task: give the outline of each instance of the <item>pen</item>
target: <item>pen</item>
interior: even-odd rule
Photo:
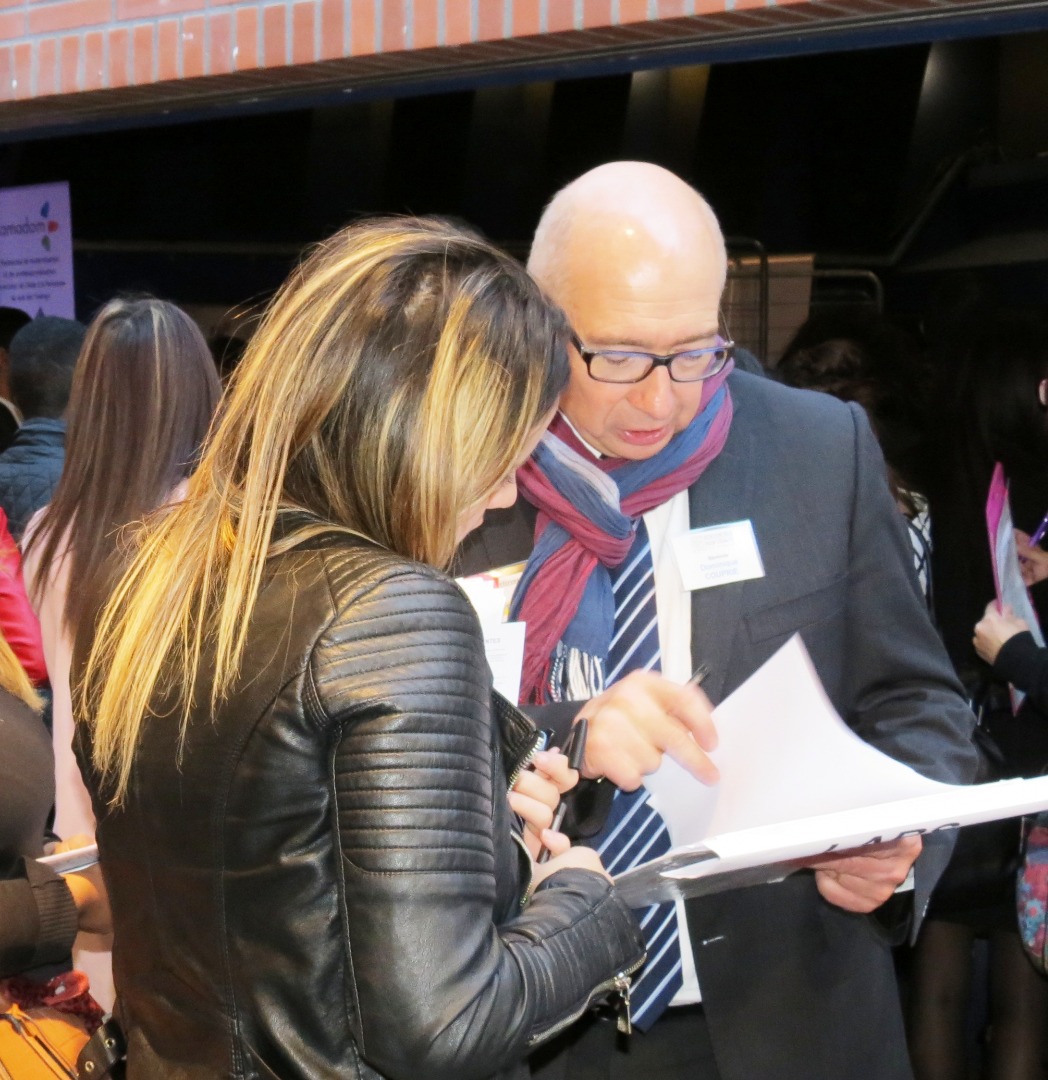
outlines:
[[[710,669],[708,665],[704,663],[700,663],[696,668],[689,679],[688,684],[699,688],[710,673]]]
[[[569,767],[578,771],[584,759],[586,741],[588,729],[588,721],[586,717],[581,717],[575,724],[569,736],[565,749],[567,754]],[[557,807],[549,829],[559,832],[566,812],[566,803],[562,800]],[[537,856],[537,863],[545,863],[550,858],[551,852],[544,845]]]
[[[1034,533],[1030,538],[1029,543],[1031,547],[1038,545],[1048,532],[1048,513],[1046,513]]]

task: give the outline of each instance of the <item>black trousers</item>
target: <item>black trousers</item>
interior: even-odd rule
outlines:
[[[534,1080],[720,1080],[703,1009],[697,1005],[668,1009],[647,1033],[636,1032],[630,1036],[618,1035],[613,1019],[590,1015],[538,1050],[530,1060]]]

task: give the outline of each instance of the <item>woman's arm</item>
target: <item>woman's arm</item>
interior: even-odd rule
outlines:
[[[496,926],[496,868],[515,867],[518,854],[509,833],[505,780],[492,774],[490,682],[475,614],[461,595],[444,577],[418,572],[387,581],[364,599],[358,597],[317,646],[313,669],[319,700],[338,733],[333,766],[343,870],[342,888],[352,970],[350,993],[361,1054],[382,1073],[466,1080],[488,1076],[521,1059],[549,1028],[586,1008],[594,989],[640,961],[643,947],[633,918],[604,877],[589,870],[564,870],[543,881],[528,906]]]
[[[19,860],[12,876],[0,881],[0,977],[7,977],[41,965],[61,963],[69,957],[78,929],[78,912],[72,893],[63,879],[31,858]]]

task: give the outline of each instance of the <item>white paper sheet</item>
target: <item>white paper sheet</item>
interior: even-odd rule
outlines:
[[[713,712],[721,743],[712,755],[721,771],[721,783],[706,788],[668,758],[646,781],[654,802],[666,820],[675,848],[665,857],[616,877],[624,898],[633,906],[779,880],[797,868],[795,860],[869,844],[1048,808],[1048,777],[972,786],[947,784],[928,779],[863,742],[844,724],[828,700],[799,637],[794,637]]]
[[[953,787],[923,777],[860,740],[838,716],[823,689],[799,636],[795,636],[713,712],[720,745],[711,755],[721,772],[721,782],[707,788],[667,756],[659,770],[646,779],[654,804],[665,817],[674,846],[692,844],[713,836],[885,801],[935,793]]]

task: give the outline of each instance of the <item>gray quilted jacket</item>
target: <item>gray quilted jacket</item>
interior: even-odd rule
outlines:
[[[11,446],[0,455],[0,505],[7,516],[9,529],[15,540],[19,541],[31,516],[50,501],[62,471],[64,460],[65,421],[46,418],[32,418],[25,421],[19,429]]]

